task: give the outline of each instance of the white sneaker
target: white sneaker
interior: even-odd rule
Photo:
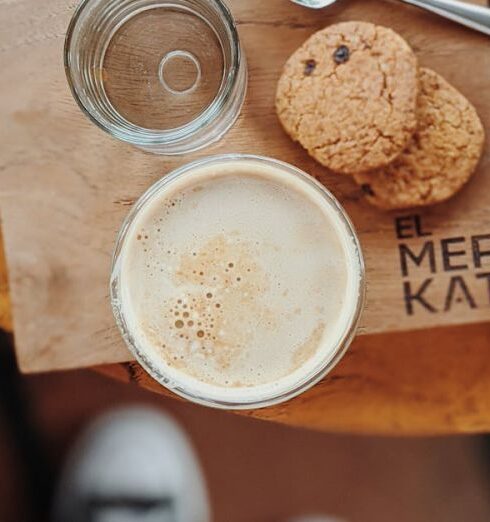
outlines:
[[[71,453],[63,472],[54,505],[54,517],[57,522],[210,522],[209,504],[202,472],[191,445],[183,431],[174,420],[157,410],[147,408],[133,407],[113,411],[97,419],[82,436]]]

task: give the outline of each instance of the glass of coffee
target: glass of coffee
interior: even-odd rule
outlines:
[[[292,166],[269,158],[247,155],[224,155],[202,159],[179,168],[156,183],[139,199],[123,223],[114,254],[110,288],[114,315],[127,345],[141,365],[159,382],[177,394],[195,402],[215,407],[239,409],[263,407],[284,401],[306,390],[317,382],[339,361],[353,338],[362,308],[364,295],[364,263],[357,236],[345,212],[330,192],[313,178]]]

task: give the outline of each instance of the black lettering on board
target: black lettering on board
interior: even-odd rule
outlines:
[[[484,272],[486,273],[481,273],[476,275],[476,278],[479,279],[486,279],[487,281],[487,287],[488,301],[490,305],[490,272]]]
[[[400,216],[395,218],[395,225],[396,235],[397,239],[408,239],[416,237],[424,237],[432,235],[430,232],[423,230],[422,222],[420,215],[408,215],[404,216]]]
[[[431,278],[427,278],[422,284],[417,291],[413,292],[411,283],[408,281],[403,282],[404,294],[404,299],[405,303],[406,311],[408,315],[414,315],[414,302],[418,302],[421,306],[433,314],[437,312],[436,308],[429,303],[423,296],[424,293],[432,282],[434,280]]]
[[[454,303],[462,303],[464,299],[472,310],[477,307],[475,301],[468,288],[462,276],[453,276],[450,280],[446,297],[445,302],[444,311],[450,311]]]
[[[482,257],[490,257],[490,249],[485,250],[481,250],[481,241],[490,240],[490,234],[484,234],[480,235],[472,236],[471,240],[472,246],[473,258],[474,264],[476,268],[482,268]]]
[[[451,250],[449,246],[465,242],[465,237],[452,237],[454,238],[441,239],[441,251],[443,262],[443,266],[445,271],[463,270],[468,269],[468,264],[454,264],[450,259],[457,257],[464,256],[466,252],[465,250]]]
[[[436,268],[434,246],[433,241],[425,241],[419,254],[413,252],[409,246],[403,243],[399,245],[400,262],[402,275],[405,277],[409,275],[408,262],[409,258],[416,266],[420,267],[427,255],[431,274],[432,273],[436,273]]]

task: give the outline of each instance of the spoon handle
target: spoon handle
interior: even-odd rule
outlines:
[[[433,12],[444,17],[481,32],[490,36],[490,8],[472,4],[457,0],[400,0],[402,1]]]

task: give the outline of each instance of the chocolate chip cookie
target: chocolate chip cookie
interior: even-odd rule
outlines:
[[[347,22],[330,26],[312,35],[288,60],[278,84],[276,99],[276,110],[283,127],[293,140],[298,141],[317,161],[336,172],[351,174],[363,172],[387,165],[406,147],[416,127],[416,104],[418,88],[417,60],[409,45],[398,35],[390,29],[363,22]]]
[[[408,147],[391,165],[382,169],[367,173],[355,175],[355,179],[361,186],[368,200],[376,206],[386,209],[396,209],[433,204],[447,199],[453,195],[467,182],[477,165],[482,152],[484,141],[484,129],[475,109],[467,99],[438,74],[429,69],[420,69],[420,91],[417,111],[418,127]]]

